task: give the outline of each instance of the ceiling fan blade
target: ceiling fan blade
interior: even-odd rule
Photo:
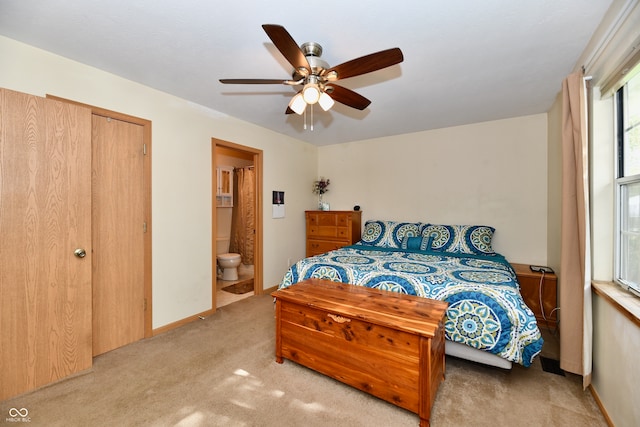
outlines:
[[[379,70],[399,63],[403,61],[403,56],[402,51],[398,48],[394,48],[374,53],[355,59],[346,62],[333,67],[329,68],[325,74],[329,80],[334,80],[343,79],[360,75]],[[330,77],[333,73],[337,74],[335,78]]]
[[[333,84],[326,86],[326,92],[337,102],[339,102],[353,108],[360,110],[364,110],[371,102],[371,101],[355,92],[349,89]]]
[[[285,112],[285,114],[295,114],[295,112],[288,106]]]
[[[286,84],[290,80],[272,79],[220,79],[219,81],[224,84]]]
[[[262,27],[277,48],[292,66],[293,65],[295,70],[306,70],[305,76],[311,73],[311,68],[304,54],[298,45],[285,28],[279,25],[265,24]]]

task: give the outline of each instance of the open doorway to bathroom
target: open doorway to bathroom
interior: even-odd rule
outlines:
[[[217,308],[263,292],[262,263],[262,151],[230,142],[212,138],[212,186],[213,190],[212,201],[212,228],[213,232],[212,287],[212,306]],[[239,259],[239,265],[235,267],[237,263],[232,260]]]

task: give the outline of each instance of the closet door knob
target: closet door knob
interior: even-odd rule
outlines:
[[[74,251],[74,255],[79,258],[83,258],[86,256],[86,252],[84,249],[80,248],[79,248]]]

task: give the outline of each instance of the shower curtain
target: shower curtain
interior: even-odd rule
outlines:
[[[239,253],[242,259],[242,263],[246,265],[253,265],[254,261],[255,212],[255,174],[253,166],[242,168],[234,168],[234,204],[232,212],[231,232],[229,252],[234,253]]]

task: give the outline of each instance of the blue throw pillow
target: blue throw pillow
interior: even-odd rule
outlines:
[[[415,250],[426,251],[431,249],[431,244],[434,238],[430,236],[415,236],[417,237],[409,236],[405,236],[403,240],[401,245],[401,249]]]

